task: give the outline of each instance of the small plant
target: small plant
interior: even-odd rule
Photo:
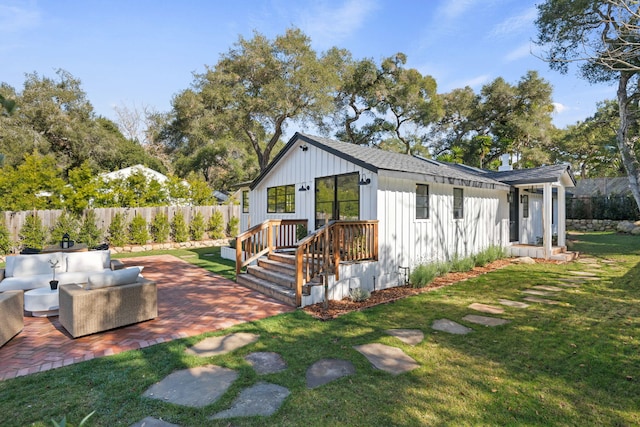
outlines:
[[[19,233],[20,240],[22,246],[27,248],[42,249],[47,239],[47,231],[43,225],[41,219],[35,214],[30,214],[25,218],[25,222]]]
[[[474,258],[476,266],[484,266],[496,260],[504,258],[506,255],[504,248],[500,246],[495,245],[491,246],[477,254]]]
[[[349,297],[352,301],[357,302],[361,302],[366,300],[370,298],[371,294],[369,291],[360,287],[350,289],[349,293]]]
[[[59,422],[52,420],[54,427],[73,427],[73,425],[67,423],[66,417],[67,416],[63,417],[61,421]],[[91,413],[84,417],[78,425],[78,427],[83,427],[88,420],[95,412],[96,411],[92,411]]]
[[[65,210],[63,210],[61,214],[57,219],[50,232],[50,243],[55,244],[60,242],[65,234],[69,235],[70,240],[74,241],[78,240],[78,232],[80,228],[80,221],[77,216]]]
[[[148,225],[144,217],[138,214],[136,214],[133,218],[129,226],[129,234],[131,243],[139,245],[143,245],[147,243],[150,239]]]
[[[60,267],[59,266],[60,261],[58,259],[54,259],[52,258],[48,261],[51,266],[53,274],[52,277],[52,281],[55,281],[55,270]]]
[[[438,267],[437,263],[433,263],[429,264],[420,264],[411,272],[410,279],[411,286],[415,288],[421,288],[426,286],[434,280],[439,274]]]
[[[224,230],[224,220],[222,212],[216,210],[212,214],[208,222],[208,230],[210,238],[215,239],[221,239],[225,237]]]
[[[451,271],[456,272],[466,272],[472,270],[475,265],[475,261],[473,257],[466,257],[462,258],[456,253],[451,261]]]
[[[0,223],[0,254],[7,254],[11,252],[13,247],[13,243],[9,231],[6,226],[5,222],[2,220]]]
[[[181,212],[176,212],[171,222],[171,226],[172,236],[174,242],[184,242],[188,241],[189,237],[188,229],[185,221],[184,216]]]
[[[193,217],[189,226],[190,235],[192,240],[198,241],[202,240],[205,230],[205,226],[204,219],[203,215],[198,211]]]
[[[89,248],[93,248],[97,246],[102,240],[102,232],[96,223],[97,219],[96,214],[94,210],[87,210],[79,230],[78,237],[78,241],[86,244]]]
[[[117,212],[114,216],[111,223],[108,228],[109,242],[112,246],[123,246],[129,241],[127,231],[125,224],[125,219],[123,213]]]
[[[171,227],[167,215],[161,212],[154,217],[151,226],[151,233],[153,241],[157,243],[163,243],[169,241],[169,237],[171,233]]]
[[[239,218],[232,216],[229,220],[228,224],[227,225],[227,235],[231,237],[234,237],[238,235]]]

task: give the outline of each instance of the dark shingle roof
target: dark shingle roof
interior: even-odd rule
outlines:
[[[506,171],[490,171],[486,173],[486,176],[500,181],[510,185],[530,184],[548,182],[556,182],[565,172],[569,172],[569,175],[575,186],[575,180],[570,172],[570,166],[563,164],[557,164],[528,169],[522,169]]]
[[[265,170],[252,182],[251,189],[255,187],[270,171],[277,162],[297,143],[302,142],[322,149],[372,172],[389,171],[419,174],[431,178],[431,181],[463,186],[506,189],[518,179],[532,178],[536,182],[545,182],[552,177],[554,182],[567,168],[564,164],[533,169],[502,172],[493,172],[467,166],[442,162],[410,155],[391,152],[382,150],[300,133],[296,133]],[[513,175],[515,181],[511,181]]]

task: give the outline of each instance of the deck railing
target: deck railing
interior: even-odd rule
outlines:
[[[332,221],[301,240],[297,242],[297,229],[299,225],[307,227],[307,220],[268,220],[237,236],[236,241],[236,276],[240,274],[241,269],[259,258],[276,250],[295,248],[295,280],[296,302],[299,307],[302,301],[302,286],[322,274],[333,274],[339,281],[339,267],[341,262],[351,262],[378,259],[378,221]]]
[[[240,274],[241,269],[245,267],[262,256],[279,249],[296,248],[297,238],[297,230],[299,225],[306,228],[308,222],[305,218],[296,220],[267,220],[260,224],[242,233],[236,237],[236,276]]]

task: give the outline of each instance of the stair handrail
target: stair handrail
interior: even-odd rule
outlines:
[[[296,247],[296,228],[299,224],[307,228],[308,220],[304,219],[268,219],[257,225],[236,236],[235,244],[236,252],[236,278],[240,274],[241,270],[248,265],[262,256],[279,249]],[[243,261],[243,251],[245,256]]]

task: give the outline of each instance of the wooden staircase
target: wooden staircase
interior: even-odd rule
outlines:
[[[296,307],[295,272],[295,255],[286,253],[273,252],[264,257],[259,258],[256,265],[249,265],[246,269],[246,273],[240,273],[236,279],[237,283],[267,295],[283,303]]]

